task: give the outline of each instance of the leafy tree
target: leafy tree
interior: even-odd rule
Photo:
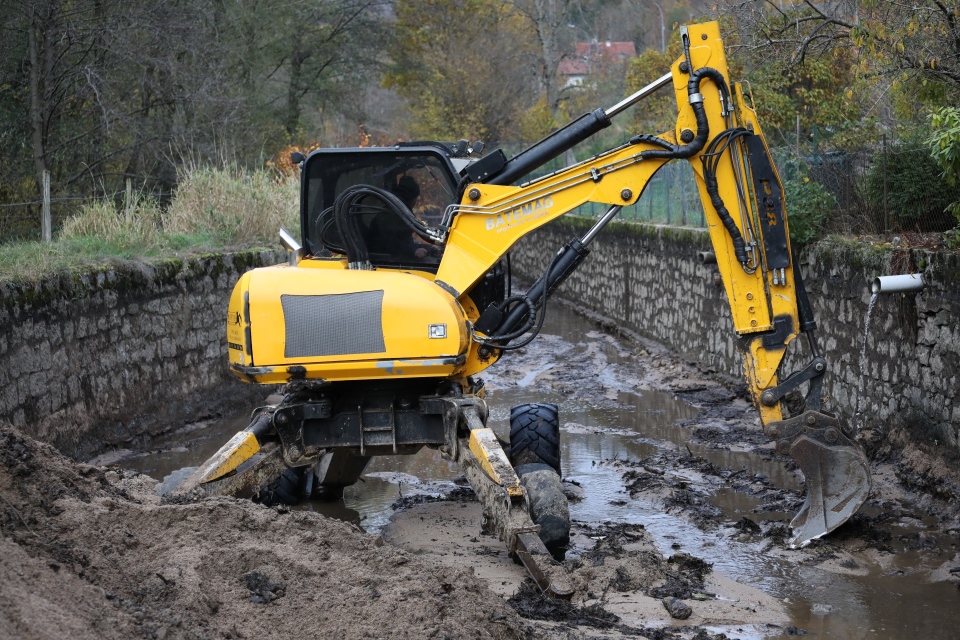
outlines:
[[[310,3],[279,3],[262,0],[199,0],[189,3],[149,0],[0,0],[0,200],[8,202],[37,201],[44,170],[52,172],[53,196],[110,195],[123,190],[124,179],[132,178],[140,188],[169,195],[178,178],[178,167],[185,163],[234,162],[249,166],[308,131],[319,137],[332,121],[354,132],[364,119],[365,86],[382,57],[387,0],[326,0]],[[0,214],[9,218],[11,209],[2,209]]]
[[[761,56],[774,56],[786,65],[800,65],[812,60],[837,58],[850,63],[859,77],[873,81],[884,80],[903,93],[908,93],[915,99],[942,100],[946,95],[960,96],[960,10],[939,0],[920,0],[905,4],[896,0],[861,0],[854,3],[805,0],[784,5],[770,1],[749,3],[732,0],[725,9],[735,18],[741,45]]]
[[[627,73],[627,92],[635,92],[669,71],[674,61],[684,53],[678,33],[674,32],[670,37],[665,52],[655,49],[648,49],[630,61]],[[638,132],[649,133],[659,133],[673,130],[677,116],[677,107],[675,95],[671,84],[647,98],[634,108],[635,122]]]
[[[932,157],[942,170],[944,179],[950,185],[954,187],[960,186],[960,110],[956,107],[943,107],[932,114],[930,118],[932,133],[926,141],[930,148]],[[947,208],[960,222],[960,199],[949,204]]]
[[[412,0],[396,5],[395,41],[390,50],[392,64],[385,77],[385,85],[394,89],[408,101],[411,115],[410,129],[414,136],[439,139],[479,138],[489,141],[502,141],[516,135],[521,118],[540,100],[536,69],[531,66],[534,40],[513,4],[496,0],[465,0],[461,2],[448,2],[444,0]]]

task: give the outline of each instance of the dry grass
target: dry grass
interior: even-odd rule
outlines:
[[[96,238],[118,247],[147,248],[162,244],[161,230],[162,218],[160,207],[154,199],[140,198],[131,208],[118,211],[112,201],[102,200],[85,206],[75,215],[66,221],[59,235],[59,239],[63,241],[85,238]]]
[[[115,259],[140,259],[160,256],[256,246],[274,246],[280,225],[292,230],[299,229],[298,178],[282,178],[268,171],[249,171],[232,167],[225,169],[198,168],[184,174],[173,201],[165,212],[154,199],[140,196],[129,210],[105,199],[86,205],[67,221],[53,243],[15,242],[0,246],[0,281],[35,281],[52,272],[108,262]]]
[[[277,177],[265,171],[252,172],[233,167],[225,169],[202,168],[193,170],[182,177],[175,199],[164,217],[163,224],[165,232],[191,234],[208,233],[225,245],[244,245],[254,242],[273,242],[280,226],[295,230],[299,227],[297,206],[299,182],[296,178]]]

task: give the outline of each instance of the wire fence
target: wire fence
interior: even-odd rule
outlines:
[[[960,186],[947,185],[923,141],[882,139],[872,145],[853,148],[834,145],[812,137],[796,145],[783,146],[773,151],[776,164],[787,193],[786,204],[788,215],[813,227],[813,237],[821,237],[831,233],[849,235],[934,234],[956,228],[960,221],[946,209],[951,203],[960,202]],[[623,209],[620,218],[657,224],[697,227],[707,226],[692,168],[685,162],[671,162],[659,170],[651,180],[636,204]],[[573,214],[595,217],[605,212],[606,206],[589,202]]]
[[[960,187],[949,186],[942,177],[942,172],[930,155],[929,149],[922,141],[882,139],[873,145],[853,148],[835,145],[812,138],[798,147],[781,149],[777,156],[785,181],[814,185],[829,196],[830,211],[823,223],[822,232],[852,235],[877,235],[907,233],[942,233],[956,226],[959,220],[946,210],[949,205],[960,200]],[[795,206],[802,207],[809,205],[801,196]],[[792,204],[787,201],[788,213]]]
[[[22,202],[0,202],[0,242],[40,240],[42,232],[42,199]],[[76,195],[58,195],[50,198],[52,228],[55,235],[65,221],[86,206],[105,200],[111,200],[119,206],[124,202],[127,194],[124,190],[111,193]],[[162,192],[151,193],[136,191],[132,194],[135,199],[154,198],[161,200],[169,197],[170,193]]]
[[[944,232],[957,226],[959,220],[946,210],[949,204],[960,201],[960,186],[947,186],[923,141],[882,139],[872,145],[853,148],[835,145],[814,136],[774,150],[775,161],[787,191],[786,208],[792,220],[804,217],[805,223],[814,225],[814,237],[833,233],[849,235],[923,234]],[[649,182],[638,201],[622,210],[620,219],[657,224],[694,227],[707,226],[693,171],[687,162],[672,162],[662,167]],[[0,242],[12,240],[39,240],[41,235],[42,202],[38,199],[24,202],[0,202]],[[55,231],[85,204],[110,198],[120,206],[127,195],[122,190],[114,193],[87,195],[58,194],[51,198],[52,227]],[[607,210],[607,205],[588,203],[574,211],[574,215],[597,217]],[[538,170],[532,178],[564,167],[564,158],[557,158]],[[162,200],[170,194],[137,192],[137,197],[151,196]]]

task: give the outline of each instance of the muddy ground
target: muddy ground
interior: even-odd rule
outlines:
[[[601,409],[624,410],[624,393],[640,389],[674,393],[692,407],[681,426],[690,439],[682,444],[660,443],[648,456],[598,456],[592,463],[618,478],[616,489],[593,487],[588,476],[566,485],[573,504],[601,490],[613,510],[610,517],[575,520],[567,564],[578,590],[569,603],[542,598],[495,538],[481,534],[479,507],[466,487],[397,499],[393,519],[380,535],[366,534],[355,525],[308,511],[265,507],[231,498],[210,498],[190,504],[167,504],[156,495],[154,480],[117,467],[78,464],[7,426],[0,426],[0,638],[281,638],[307,636],[354,638],[675,638],[772,637],[813,633],[784,600],[758,586],[736,582],[698,556],[681,536],[667,549],[639,522],[620,521],[643,500],[714,536],[708,544],[738,543],[791,565],[853,575],[881,569],[904,572],[901,558],[920,552],[932,567],[929,580],[960,582],[957,463],[924,450],[914,439],[870,425],[863,435],[873,459],[874,487],[869,503],[847,526],[799,551],[786,548],[789,518],[802,504],[802,488],[760,433],[758,419],[735,382],[718,378],[652,344],[610,335],[593,324],[561,336],[548,330],[529,347],[504,359],[487,374],[492,414],[503,416],[502,401],[528,388]],[[711,452],[747,453],[785,472],[755,472],[717,462]],[[589,425],[561,418],[565,433],[630,431],[617,425]],[[713,497],[724,491],[743,497],[750,504],[732,517]],[[813,607],[821,619],[834,606],[827,601]]]

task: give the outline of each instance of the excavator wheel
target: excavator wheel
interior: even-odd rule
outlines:
[[[511,409],[510,460],[515,468],[519,465],[540,463],[549,465],[559,476],[560,472],[560,446],[558,409],[556,405],[545,403],[520,404]]]
[[[570,520],[568,504],[563,489],[560,474],[560,449],[558,408],[552,404],[527,404],[514,407],[511,412],[511,434],[510,461],[519,477],[527,498],[531,520],[541,527],[539,537],[556,560],[562,561],[569,543],[570,531]]]
[[[254,500],[265,506],[286,505],[295,505],[299,503],[303,490],[303,486],[306,467],[299,468],[287,468],[281,475],[264,487],[254,496]]]

